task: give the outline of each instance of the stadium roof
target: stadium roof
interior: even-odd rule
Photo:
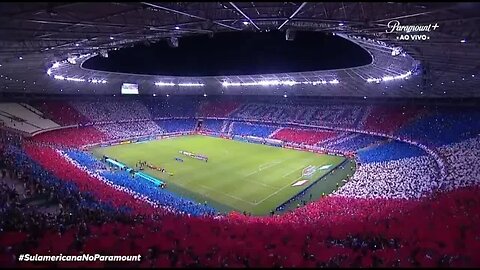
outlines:
[[[119,93],[122,82],[139,83],[141,94],[251,94],[390,97],[480,97],[480,52],[479,47],[480,3],[431,3],[307,2],[302,3],[284,2],[180,2],[172,3],[148,2],[132,3],[106,2],[38,3],[0,3],[0,92],[29,93],[59,93],[106,94]],[[339,35],[359,44],[372,54],[374,61],[370,65],[348,69],[288,74],[274,74],[228,77],[175,77],[122,74],[82,69],[81,62],[97,54],[106,56],[110,50],[115,50],[134,45],[140,42],[155,42],[167,38],[174,47],[177,39],[180,47],[182,37],[188,35],[211,35],[223,31],[267,31],[271,29],[323,31]],[[419,27],[420,32],[410,33],[396,31],[388,33],[397,22],[397,31],[402,26]],[[426,38],[426,40],[412,40],[412,38]]]

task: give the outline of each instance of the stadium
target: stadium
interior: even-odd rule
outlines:
[[[444,3],[412,2],[99,2],[0,3],[0,200],[0,266],[7,267],[363,267],[480,267],[480,91],[479,4],[466,2]]]

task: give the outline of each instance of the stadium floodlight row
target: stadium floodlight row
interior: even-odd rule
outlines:
[[[171,91],[181,86],[182,93],[193,94],[203,94],[206,87],[225,94],[236,94],[244,92],[250,94],[268,94],[276,87],[286,91],[293,91],[292,95],[301,94],[318,93],[319,90],[328,91],[330,95],[370,96],[380,95],[386,84],[403,84],[417,87],[419,78],[415,76],[420,69],[419,62],[406,53],[396,56],[392,56],[392,51],[397,47],[389,46],[383,42],[341,34],[336,35],[341,37],[357,44],[367,51],[372,56],[372,62],[364,66],[332,70],[304,72],[253,75],[231,76],[191,77],[145,75],[120,73],[92,70],[81,67],[85,61],[97,55],[95,52],[76,56],[69,55],[59,62],[54,62],[46,72],[52,78],[61,81],[66,81],[64,87],[79,87],[74,83],[83,82],[105,84],[105,88],[118,93],[121,84],[126,82],[139,84],[139,94],[164,94],[160,91]],[[402,87],[389,91],[389,95],[403,95]],[[184,87],[190,88],[186,93]],[[369,82],[378,82],[373,85]],[[67,85],[71,82],[75,85]]]

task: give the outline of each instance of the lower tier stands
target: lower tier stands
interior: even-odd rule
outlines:
[[[233,124],[233,128],[232,132],[234,135],[247,136],[253,136],[267,138],[271,134],[277,129],[277,127],[255,124],[244,122],[234,122]]]
[[[385,143],[363,150],[358,151],[358,158],[362,163],[379,162],[399,159],[413,157],[417,156],[426,155],[426,152],[420,148],[406,143],[395,141],[390,141],[392,142]]]
[[[314,145],[318,143],[338,136],[338,133],[334,132],[328,131],[305,130],[301,129],[283,128],[275,133],[272,138],[277,139],[284,141],[291,142],[308,145]]]
[[[354,134],[345,138],[345,140],[338,140],[336,144],[335,141],[328,144],[328,148],[344,152],[354,152],[372,145],[382,142],[385,138],[370,135],[362,134]]]
[[[156,124],[162,128],[166,133],[185,132],[194,130],[197,120],[195,119],[175,119],[171,120],[164,120],[156,121]]]
[[[103,181],[81,169],[75,166],[54,149],[47,147],[31,145],[26,145],[25,148],[27,154],[47,171],[54,175],[55,177],[64,181],[66,185],[75,185],[81,191],[92,195],[97,198],[101,202],[109,204],[117,208],[129,209],[133,210],[137,213],[153,213],[154,208],[147,203],[134,197],[132,193],[126,189],[118,187]]]
[[[97,198],[87,195],[92,191],[89,189],[83,189],[83,194],[75,181],[67,180],[60,178],[51,171],[45,170],[45,167],[36,159],[37,155],[31,156],[26,153],[22,148],[10,145],[5,150],[4,154],[2,155],[3,161],[7,167],[15,168],[12,172],[17,177],[23,181],[23,186],[27,189],[26,194],[41,193],[48,193],[48,197],[62,204],[62,208],[69,209],[73,209],[80,212],[80,208],[93,209],[109,212],[115,211],[110,202],[101,203],[97,201]],[[57,166],[66,166],[67,171],[71,167],[69,164],[61,163]],[[30,148],[29,152],[38,154],[38,149]],[[55,164],[48,165],[54,169]],[[70,176],[75,178],[75,173]]]
[[[444,146],[438,148],[438,151],[441,157],[445,160],[447,167],[447,179],[442,185],[442,189],[451,190],[461,187],[476,186],[480,185],[480,136],[475,137],[464,141]]]
[[[413,199],[428,195],[435,191],[440,186],[437,167],[434,160],[428,156],[423,156],[378,162],[371,162],[357,166],[355,173],[351,179],[334,194],[357,198],[374,198]]]
[[[212,120],[206,119],[208,120],[204,120],[202,126],[202,130],[208,131],[211,132],[221,133],[222,131],[222,129],[225,123],[225,121],[221,120]]]
[[[92,126],[87,127],[71,128],[63,129],[42,133],[32,137],[35,142],[47,143],[69,147],[78,147],[89,144],[96,143],[109,140],[109,136]]]

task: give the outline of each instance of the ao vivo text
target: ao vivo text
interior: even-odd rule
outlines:
[[[415,34],[405,34],[397,37],[398,40],[429,40],[430,38],[429,36],[422,34],[423,35]]]

